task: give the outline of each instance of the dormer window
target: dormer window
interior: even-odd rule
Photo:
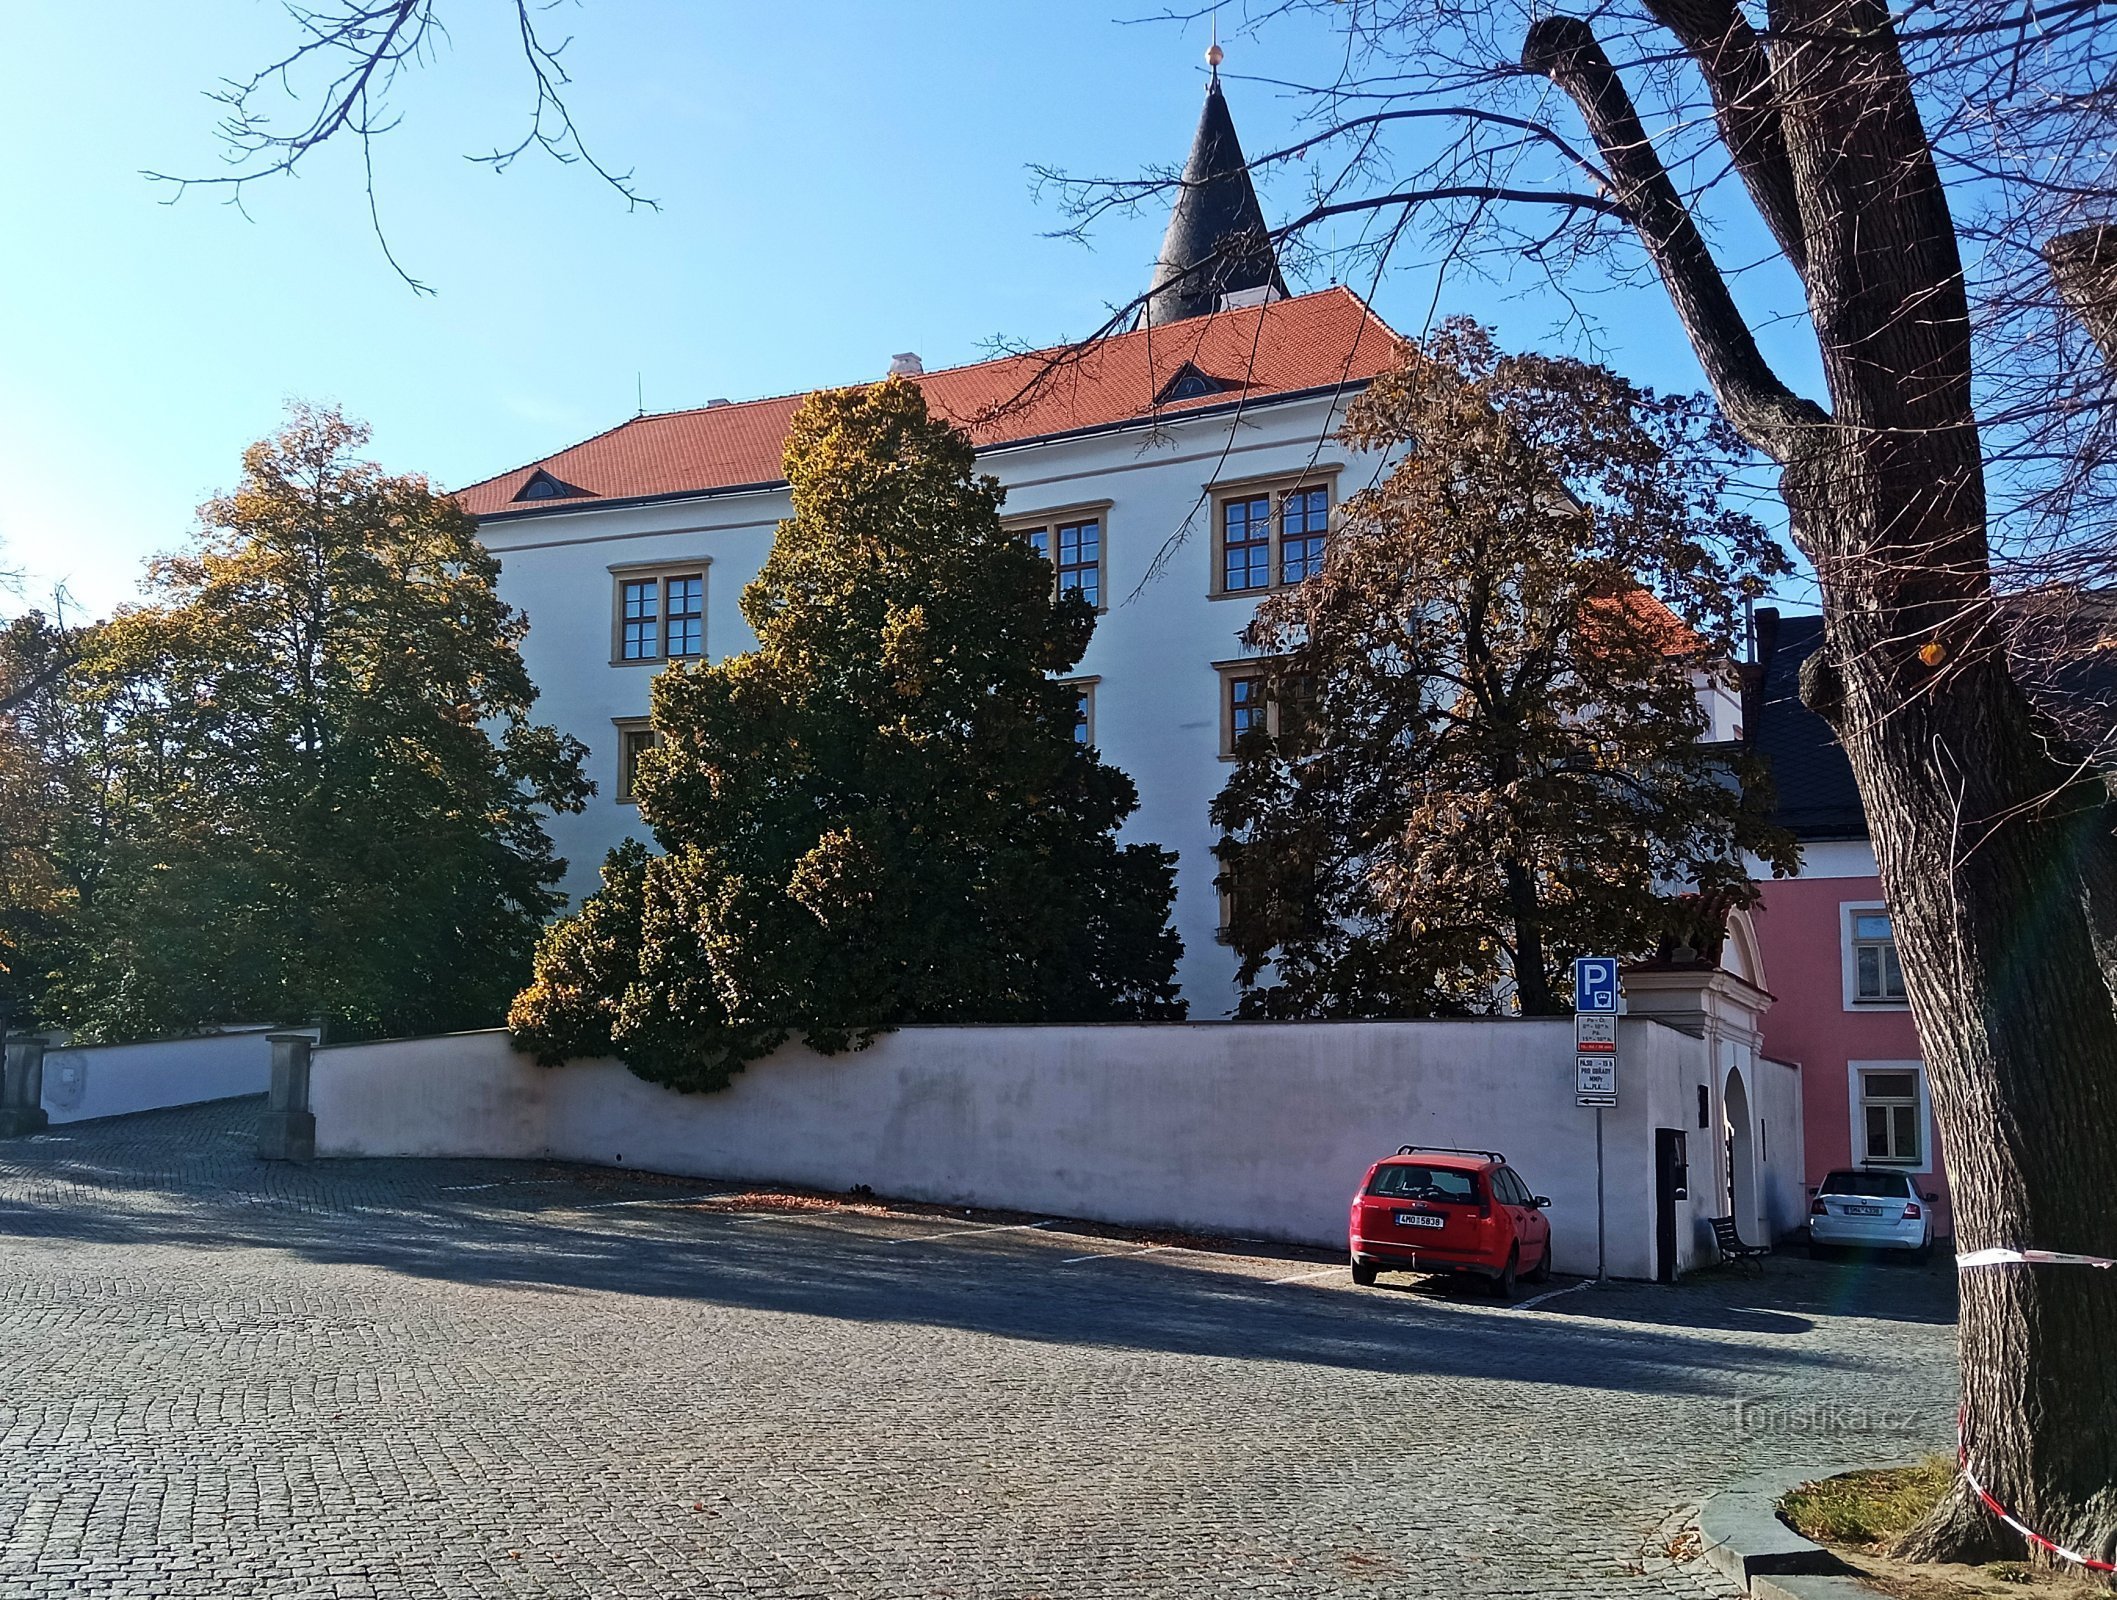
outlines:
[[[1156,404],[1193,400],[1221,392],[1224,386],[1189,362],[1185,362],[1160,390],[1156,397]]]
[[[591,492],[559,479],[540,467],[533,473],[513,498],[518,502],[523,502],[570,498],[590,497]]]

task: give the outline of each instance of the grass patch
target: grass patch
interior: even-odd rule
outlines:
[[[1913,1466],[1857,1472],[1804,1484],[1781,1499],[1779,1513],[1796,1531],[1813,1540],[1866,1547],[1882,1546],[1915,1524],[1945,1495],[1955,1479],[1956,1465],[1945,1457],[1935,1456]]]

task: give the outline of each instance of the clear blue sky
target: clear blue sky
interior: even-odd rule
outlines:
[[[251,190],[246,218],[201,190],[172,207],[140,170],[213,171],[220,159],[205,89],[281,54],[292,35],[277,0],[119,0],[91,10],[57,0],[12,5],[0,70],[0,147],[8,150],[0,284],[0,546],[42,586],[59,580],[96,613],[132,594],[143,557],[183,543],[200,500],[233,482],[244,443],[272,430],[287,397],[334,401],[373,423],[379,459],[457,485],[547,453],[632,414],[637,391],[654,410],[880,376],[892,352],[916,349],[931,367],[980,358],[994,337],[1045,342],[1086,333],[1145,285],[1164,217],[1106,223],[1090,248],[1048,236],[1063,219],[1030,191],[1031,162],[1113,175],[1183,158],[1202,96],[1205,26],[1121,20],[1156,8],[1118,0],[687,3],[683,0],[589,0],[548,13],[555,34],[571,33],[572,108],[599,156],[634,172],[663,210],[631,212],[587,172],[528,155],[502,177],[463,158],[520,136],[527,99],[502,0],[459,0],[445,8],[453,39],[397,96],[404,124],[376,147],[381,204],[394,246],[436,295],[416,297],[390,271],[369,233],[354,148],[330,151],[304,177]],[[1252,154],[1293,132],[1294,103],[1240,76],[1321,74],[1332,44],[1312,20],[1226,44],[1229,101]],[[1613,361],[1645,382],[1695,388],[1700,378],[1660,295],[1648,289],[1611,308]],[[1466,278],[1445,288],[1439,308],[1481,314],[1517,344],[1544,337],[1555,309]],[[1400,329],[1418,331],[1435,296],[1431,269],[1411,264],[1383,285],[1376,307]],[[1301,200],[1296,173],[1263,195],[1274,218]]]

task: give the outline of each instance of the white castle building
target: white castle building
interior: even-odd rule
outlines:
[[[1005,517],[1053,557],[1055,585],[1080,589],[1103,613],[1079,671],[1082,736],[1135,781],[1142,801],[1125,834],[1178,852],[1175,924],[1186,945],[1178,976],[1195,1018],[1227,1015],[1236,1000],[1234,955],[1220,940],[1223,915],[1208,807],[1225,782],[1234,739],[1259,714],[1259,676],[1239,641],[1260,597],[1318,565],[1337,502],[1373,478],[1381,463],[1346,452],[1336,438],[1348,401],[1398,358],[1401,340],[1346,288],[1288,296],[1217,77],[1208,96],[1140,324],[1056,366],[1033,354],[927,373],[911,355],[890,364],[919,381],[931,409],[970,431],[982,466],[1006,486]],[[792,508],[780,464],[786,426],[803,396],[793,395],[637,417],[573,447],[459,491],[501,567],[501,594],[530,617],[525,662],[542,692],[539,714],[588,745],[598,794],[585,813],[550,824],[575,897],[594,889],[603,855],[625,836],[646,835],[628,793],[628,770],[647,739],[650,678],[670,661],[725,658],[755,644],[736,604]]]

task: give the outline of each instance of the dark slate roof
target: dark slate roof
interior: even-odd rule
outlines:
[[[1205,104],[1157,263],[1153,284],[1140,318],[1141,325],[1161,325],[1215,312],[1224,294],[1269,287],[1283,296],[1287,289],[1216,72],[1209,83]]]
[[[1745,731],[1752,746],[1768,760],[1775,791],[1775,820],[1802,840],[1858,839],[1867,837],[1866,821],[1848,760],[1828,725],[1799,700],[1799,667],[1823,642],[1822,617],[1781,615],[1768,607],[1756,612],[1757,652],[1760,675]]]
[[[1998,597],[1998,619],[2005,632],[2012,673],[2039,713],[2090,762],[2107,773],[2117,773],[2117,591],[2056,584]],[[1800,666],[1822,644],[1822,618],[1781,616],[1775,609],[1761,608],[1755,613],[1757,666],[1745,717],[1747,739],[1769,762],[1775,790],[1775,819],[1802,840],[1865,839],[1869,831],[1847,759],[1827,724],[1800,702]]]

